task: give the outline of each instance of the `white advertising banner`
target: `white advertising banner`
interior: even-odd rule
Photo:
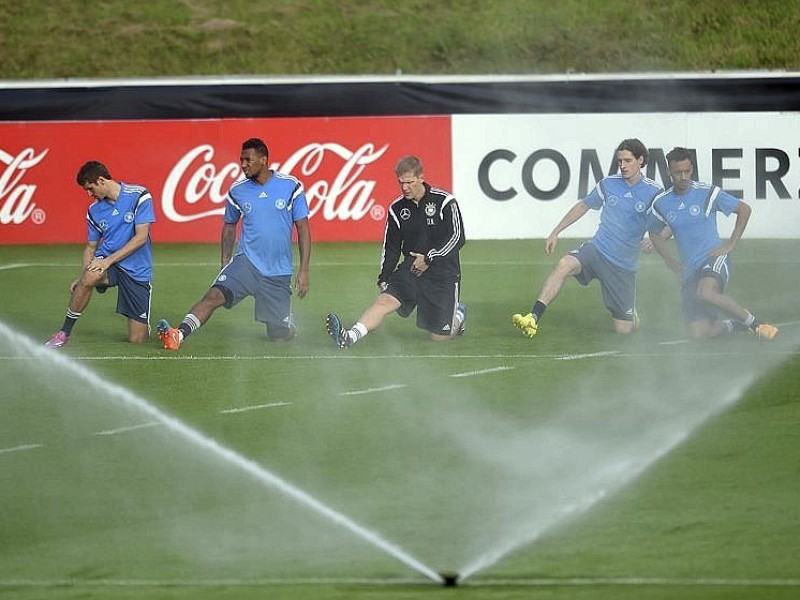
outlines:
[[[754,238],[800,238],[800,112],[753,113],[671,113],[508,115],[456,115],[452,116],[453,190],[461,206],[470,239],[545,238],[574,203],[587,194],[603,176],[616,172],[615,148],[622,139],[639,137],[651,154],[644,174],[662,185],[669,185],[665,154],[677,145],[696,151],[698,179],[716,184],[750,204],[754,211],[744,236]],[[597,226],[597,211],[592,211],[561,234],[564,237],[590,238]],[[720,217],[720,233],[726,236],[731,230],[734,218]]]

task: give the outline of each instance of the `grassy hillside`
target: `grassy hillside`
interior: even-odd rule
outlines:
[[[197,0],[143,2],[67,0],[56,3],[36,1],[0,3],[0,79],[88,77],[139,77],[192,75],[391,74],[463,74],[666,71],[724,69],[800,69],[796,33],[800,27],[800,0],[670,0],[654,3],[524,0],[407,0],[401,3],[384,0],[289,0],[285,3]]]

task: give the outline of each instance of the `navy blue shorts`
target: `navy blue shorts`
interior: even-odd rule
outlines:
[[[614,319],[625,321],[633,321],[635,317],[635,272],[620,267],[612,263],[599,252],[594,244],[586,241],[578,248],[568,253],[573,256],[581,263],[581,272],[575,276],[581,285],[586,286],[595,278],[600,281],[604,304]]]
[[[281,276],[263,276],[243,254],[238,254],[220,272],[212,286],[222,290],[226,300],[224,307],[231,308],[247,297],[253,297],[255,301],[254,319],[266,324],[268,336],[272,338],[285,338],[290,336],[294,329],[291,301],[291,275]]]
[[[133,320],[149,325],[149,320],[152,296],[152,287],[150,282],[144,282],[133,279],[125,270],[116,264],[112,264],[107,271],[108,284],[97,286],[96,290],[100,293],[104,293],[108,287],[118,287],[116,312]]]
[[[711,257],[687,279],[682,284],[682,310],[685,323],[702,320],[712,321],[717,319],[719,314],[716,307],[700,299],[697,294],[699,284],[702,278],[709,277],[716,279],[719,283],[721,292],[723,292],[730,278],[730,270],[728,255]]]

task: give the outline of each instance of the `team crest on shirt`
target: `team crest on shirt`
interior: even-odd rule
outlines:
[[[241,205],[241,209],[243,213],[248,214],[252,211],[252,207],[251,203],[247,202],[246,202]]]
[[[426,204],[425,209],[425,213],[427,217],[431,217],[435,215],[436,211],[436,207],[435,203],[431,202],[430,202]]]
[[[615,206],[618,202],[619,201],[618,197],[614,195],[610,195],[606,201],[606,203],[610,206]]]
[[[105,220],[101,220],[98,225],[100,230],[102,231],[106,231],[108,228],[108,222]]]
[[[634,207],[636,212],[641,213],[645,212],[647,208],[646,204],[642,201],[637,201]]]
[[[126,212],[123,218],[126,223],[132,223],[134,220],[134,216],[133,212],[128,211],[130,212]]]
[[[286,200],[281,198],[280,198],[275,201],[275,205],[276,209],[280,210],[284,210],[286,207]]]
[[[701,210],[699,206],[697,205],[693,205],[689,207],[689,212],[691,216],[697,216],[700,214]]]
[[[402,220],[407,220],[411,217],[411,213],[410,209],[406,208],[401,209],[401,210],[399,215]]]

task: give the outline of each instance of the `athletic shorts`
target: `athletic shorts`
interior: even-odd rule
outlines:
[[[97,286],[96,290],[100,293],[104,293],[107,288],[114,287],[118,288],[116,312],[135,321],[149,325],[149,320],[152,295],[152,287],[150,282],[144,282],[133,279],[124,269],[116,264],[112,264],[107,271],[108,284]]]
[[[586,286],[595,278],[600,281],[604,304],[614,319],[625,321],[633,321],[635,317],[635,272],[625,269],[613,264],[598,251],[595,245],[590,242],[584,242],[580,247],[568,253],[573,256],[581,263],[581,272],[575,277],[581,285]]]
[[[420,278],[410,272],[413,261],[405,260],[390,276],[385,292],[395,297],[401,304],[397,311],[400,316],[406,318],[417,308],[416,326],[437,335],[451,335],[454,324],[460,289],[460,278],[448,278],[444,280],[427,270]]]
[[[289,337],[294,328],[291,301],[291,276],[264,276],[256,269],[245,255],[239,253],[221,271],[212,285],[222,290],[226,301],[223,307],[230,309],[247,297],[253,297],[255,301],[254,316],[255,320],[266,324],[267,334],[271,338],[284,338]]]
[[[720,292],[723,292],[730,278],[730,262],[727,255],[711,257],[688,278],[682,284],[682,310],[685,323],[703,320],[713,321],[717,319],[719,313],[715,306],[699,298],[697,293],[700,280],[706,277],[716,278],[720,286]]]

